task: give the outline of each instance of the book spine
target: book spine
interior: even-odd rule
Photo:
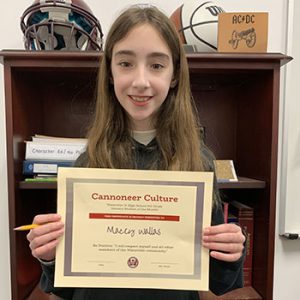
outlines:
[[[250,268],[244,267],[243,269],[244,281],[244,285],[245,287],[250,286],[252,286],[252,268]]]
[[[47,174],[57,174],[58,168],[59,167],[70,167],[73,165],[73,161],[46,161],[28,160],[24,160],[23,163],[23,174],[26,175]]]
[[[226,202],[223,201],[222,203],[223,207],[224,223],[228,223],[228,210],[229,204],[230,203]]]
[[[239,223],[243,230],[246,234],[247,239],[246,240],[246,246],[245,244],[246,250],[246,254],[244,264],[244,277],[248,280],[245,280],[244,285],[246,286],[250,286],[249,282],[251,282],[252,266],[253,246],[253,218],[239,216],[238,221],[239,219]]]
[[[25,178],[25,182],[55,182],[57,181],[57,177],[48,177],[50,178],[44,177],[46,178]]]
[[[241,226],[243,231],[246,235],[246,245],[245,243],[246,250],[246,254],[243,268],[244,276],[244,286],[250,286],[252,283],[252,268],[253,246],[253,237],[254,227],[253,212],[253,208],[236,201],[230,203],[231,207],[229,209],[233,214],[237,216],[237,220],[239,225]]]
[[[50,160],[61,161],[59,160],[66,161],[75,161],[81,153],[85,150],[86,146],[85,144],[60,144],[58,143],[54,144],[48,143],[44,143],[26,142],[26,146],[25,159],[28,160]]]

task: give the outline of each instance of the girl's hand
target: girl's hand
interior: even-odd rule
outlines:
[[[37,258],[42,260],[49,261],[53,261],[55,258],[55,250],[60,238],[64,232],[64,225],[61,221],[61,217],[57,214],[46,214],[42,215],[38,215],[34,217],[33,222],[35,224],[39,224],[40,226],[33,229],[27,234],[27,239],[30,243],[29,246],[31,250],[32,255]]]
[[[233,262],[238,260],[242,256],[244,247],[245,237],[242,232],[240,227],[234,224],[220,224],[222,225],[211,226],[204,229],[202,241],[205,248],[211,250],[210,256],[216,259],[229,262]]]

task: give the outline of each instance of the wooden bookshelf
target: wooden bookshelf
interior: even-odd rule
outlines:
[[[242,54],[201,53],[188,55],[193,95],[196,101],[201,122],[205,129],[206,141],[218,159],[233,159],[239,181],[220,183],[219,186],[225,198],[244,202],[254,207],[254,235],[252,287],[248,287],[218,299],[272,299],[274,250],[278,127],[280,67],[289,61],[289,57],[277,53],[257,54]],[[7,145],[8,187],[10,234],[12,299],[25,299],[32,294],[40,276],[40,266],[30,253],[26,235],[14,232],[13,227],[30,222],[35,214],[56,211],[56,182],[25,182],[22,173],[22,166],[25,150],[24,140],[28,140],[34,134],[52,135],[70,137],[84,137],[93,110],[98,67],[101,54],[94,52],[20,51],[1,51],[1,60],[4,66]],[[262,298],[248,298],[245,290]]]

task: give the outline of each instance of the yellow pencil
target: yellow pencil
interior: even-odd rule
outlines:
[[[24,225],[14,228],[15,231],[23,231],[30,230],[39,226],[41,225],[37,224],[30,224],[28,225]]]

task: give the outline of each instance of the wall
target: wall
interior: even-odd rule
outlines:
[[[299,156],[300,150],[300,127],[299,118],[300,114],[299,95],[300,61],[300,2],[297,0],[289,1],[290,8],[287,48],[287,53],[295,59],[286,67],[286,78],[285,89],[283,89],[283,95],[286,100],[282,112],[283,137],[281,147],[282,152],[281,177],[278,194],[280,199],[277,211],[277,233],[290,232],[296,232],[300,233],[300,224],[299,211],[300,207],[299,194],[300,166],[300,160]],[[300,239],[292,241],[281,238],[277,235],[275,242],[275,254],[274,291],[274,300],[291,299],[299,299],[300,288],[297,281],[299,275],[300,263]]]
[[[224,0],[219,2],[222,7],[227,11],[269,11],[269,25],[270,27],[268,52],[285,52],[285,37],[286,27],[287,1],[283,0]],[[22,36],[19,23],[22,13],[27,7],[33,3],[33,0],[24,0],[20,1],[10,1],[6,3],[5,7],[0,10],[0,26],[1,30],[0,49],[23,49]],[[2,175],[0,178],[0,188],[2,196],[0,199],[0,243],[2,246],[0,250],[0,299],[10,299],[9,262],[8,214],[6,177]],[[119,9],[129,4],[138,3],[144,3],[147,1],[112,0],[103,4],[103,1],[95,0],[85,0],[89,5],[101,23],[104,34],[106,33],[112,21],[116,16]],[[6,156],[5,133],[5,121],[3,75],[2,66],[0,66],[0,168],[0,174],[7,174],[6,173]],[[168,14],[170,14],[185,1],[181,0],[173,0],[167,1],[161,0],[159,1],[151,1],[151,3],[156,5]],[[285,259],[289,259],[291,263],[294,255],[298,257],[300,252],[290,255],[290,250],[287,252],[283,243],[278,249],[278,254],[280,259],[277,259],[279,269],[277,268],[278,273],[283,273]],[[275,292],[278,293],[286,288],[287,284],[282,278],[276,277]],[[296,282],[290,281],[288,288],[295,291]],[[284,297],[276,299],[288,299]],[[295,299],[298,297],[292,297],[289,299]]]

